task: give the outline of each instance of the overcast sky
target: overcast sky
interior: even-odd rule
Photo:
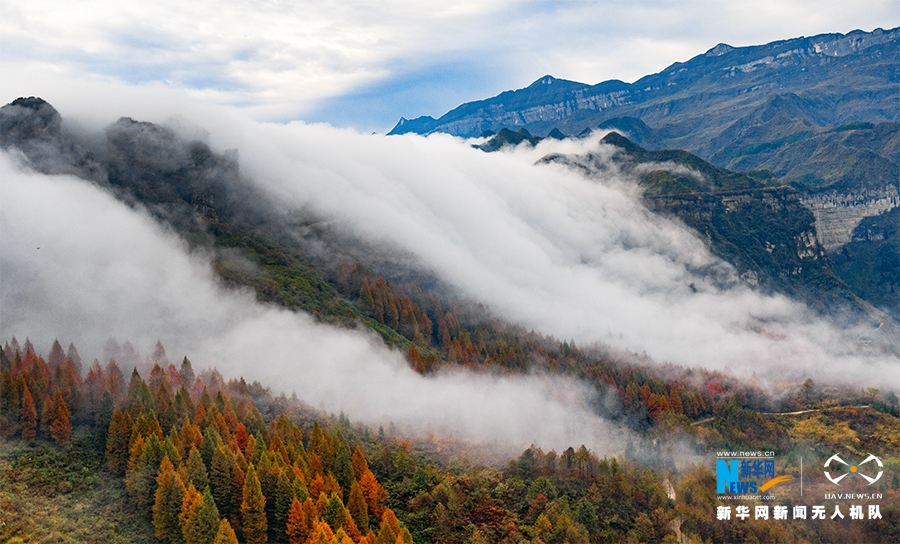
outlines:
[[[1,0],[0,5],[0,43],[2,78],[14,77],[23,65],[63,75],[142,84],[155,82],[186,91],[204,101],[249,108],[258,120],[323,122],[364,131],[388,132],[400,117],[439,116],[461,103],[524,87],[545,74],[591,84],[614,78],[629,82],[695,56],[722,42],[739,47],[805,35],[898,27],[900,15],[896,0],[768,0],[735,3],[716,0],[558,1],[522,0],[458,0],[448,1],[394,0],[297,1],[213,0],[173,1],[97,0],[85,3],[56,0]],[[21,93],[40,94],[39,87]]]

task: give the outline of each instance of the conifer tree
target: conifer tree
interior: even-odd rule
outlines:
[[[285,529],[287,539],[290,544],[304,544],[308,536],[308,532],[307,522],[304,510],[301,503],[298,499],[294,498],[290,507]]]
[[[344,515],[345,509],[342,501],[338,493],[331,493],[324,509],[321,514],[322,520],[326,522],[334,530],[342,528],[344,524]]]
[[[239,422],[237,425],[237,429],[235,432],[235,439],[237,442],[238,446],[243,453],[247,456],[250,436],[243,424]]]
[[[360,488],[366,503],[369,514],[381,517],[384,511],[383,504],[387,497],[387,493],[375,477],[371,470],[367,470],[359,481]]]
[[[188,485],[183,496],[181,508],[178,518],[183,540],[186,544],[196,544],[194,538],[194,528],[197,516],[203,497],[196,489],[194,485]]]
[[[407,354],[407,360],[411,367],[417,372],[421,374],[425,373],[425,360],[418,348],[415,342],[411,342]]]
[[[259,479],[262,493],[267,499],[268,506],[267,513],[270,513],[274,506],[275,489],[277,484],[277,477],[274,473],[272,462],[267,450],[264,450],[260,456],[259,462],[255,464],[256,474]]]
[[[363,475],[368,469],[368,463],[362,451],[357,447],[354,452],[352,458],[352,464],[354,472],[354,476],[357,481],[359,481]]]
[[[185,465],[188,478],[188,482],[194,485],[199,490],[205,489],[209,484],[209,480],[205,466],[199,451],[195,448],[191,447],[188,455],[188,459]]]
[[[19,392],[20,386],[18,380],[14,379],[11,371],[5,368],[0,371],[0,435],[7,439],[12,438],[18,430],[18,425],[19,421],[22,417],[22,405]],[[37,423],[37,411],[35,406],[35,427]],[[20,359],[18,351],[15,356]],[[1,348],[0,352],[6,353]],[[33,397],[32,399],[32,406],[34,406]]]
[[[403,527],[396,541],[396,544],[413,544],[413,540],[411,534],[407,528]]]
[[[273,533],[277,540],[282,541],[285,539],[285,529],[291,504],[294,499],[294,494],[290,478],[287,476],[286,471],[282,471],[277,481],[274,502],[275,506],[270,525],[270,529],[274,528]]]
[[[267,539],[267,530],[268,526],[265,511],[266,499],[263,495],[257,473],[252,462],[248,467],[246,475],[241,506],[242,526],[244,538],[249,544],[264,543]]]
[[[127,471],[135,471],[139,466],[139,462],[144,450],[146,442],[142,435],[137,434],[134,438],[130,447],[130,452],[128,462]]]
[[[186,544],[211,544],[216,537],[220,525],[219,518],[219,514],[213,498],[208,488],[204,490],[202,501],[189,531],[190,540],[186,537]]]
[[[199,451],[202,461],[205,466],[209,466],[214,452],[222,443],[221,437],[214,425],[209,425],[203,433],[203,437]]]
[[[338,446],[338,450],[335,459],[333,469],[333,474],[343,492],[343,499],[346,500],[349,496],[351,483],[355,481],[354,474],[354,470],[352,465],[350,452],[345,442],[341,440]]]
[[[215,537],[214,544],[239,544],[235,531],[232,528],[227,519],[221,519],[217,533]]]
[[[301,503],[306,501],[307,498],[309,498],[309,492],[307,487],[302,476],[298,476],[293,480],[292,487],[292,492],[294,497],[298,499]]]
[[[150,390],[139,374],[136,367],[132,374],[125,397],[126,406],[126,410],[133,418],[149,409],[153,408],[154,404]]]
[[[245,483],[245,474],[238,462],[235,462],[232,471],[232,484],[233,488],[232,505],[232,513],[229,519],[231,526],[238,535],[243,535],[241,509],[240,507],[243,499],[243,490]]]
[[[56,390],[53,398],[51,411],[52,415],[50,426],[50,434],[58,445],[63,445],[68,444],[71,435],[72,427],[70,419],[70,413],[65,401],[60,391]]]
[[[27,440],[33,440],[36,436],[36,430],[38,418],[36,409],[30,392],[26,384],[23,387],[20,421],[22,432],[22,437]]]
[[[398,536],[401,536],[401,529],[398,521],[392,510],[385,508],[376,542],[378,544],[395,544]]]
[[[316,525],[306,541],[307,544],[334,544],[334,534],[330,526],[324,521],[319,521]]]
[[[368,520],[368,509],[359,484],[356,480],[351,485],[347,507],[351,516],[359,529],[363,533],[367,533],[369,525]]]
[[[157,486],[157,477],[163,456],[162,447],[156,434],[151,434],[147,439],[142,451],[134,468],[127,473],[125,479],[126,487],[132,500],[139,512],[150,512],[154,503]]]
[[[47,438],[51,438],[50,432],[52,423],[56,415],[53,402],[51,396],[47,393],[45,393],[42,398],[40,409],[40,417],[39,430],[42,437]],[[37,384],[32,384],[35,385],[35,390],[39,390]]]
[[[179,373],[182,385],[187,388],[192,386],[195,380],[195,375],[190,360],[186,357],[184,357],[181,365]]]
[[[181,542],[182,533],[178,517],[181,511],[185,489],[182,481],[175,471],[168,457],[164,457],[160,467],[154,501],[152,510],[153,514],[153,521],[156,537],[163,542],[174,543]]]
[[[232,513],[233,505],[233,491],[232,476],[234,465],[232,454],[224,446],[216,449],[211,462],[209,477],[209,483],[213,497],[219,510],[220,516],[229,519]]]
[[[368,282],[364,282],[360,290],[358,302],[360,308],[365,315],[372,315],[374,308],[374,301],[369,287]]]

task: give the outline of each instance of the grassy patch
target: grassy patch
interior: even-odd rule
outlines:
[[[110,475],[102,469],[102,455],[88,446],[86,441],[77,439],[65,449],[42,441],[31,442],[13,441],[0,443],[0,542],[71,543],[75,544],[128,543],[156,542],[151,524],[129,507],[123,480]]]

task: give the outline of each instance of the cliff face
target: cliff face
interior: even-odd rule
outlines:
[[[800,195],[801,202],[814,213],[816,234],[826,252],[833,253],[854,239],[854,231],[865,218],[874,217],[900,206],[900,195],[896,186],[888,185],[879,190],[875,189],[856,192],[829,191],[822,193]]]
[[[745,281],[755,286],[761,283],[777,290],[787,289],[793,291],[812,276],[833,277],[824,258],[825,253],[819,242],[812,215],[800,202],[794,190],[783,187],[770,189],[752,189],[691,195],[644,195],[644,201],[648,208],[656,212],[677,216],[699,232],[713,251],[733,263]]]

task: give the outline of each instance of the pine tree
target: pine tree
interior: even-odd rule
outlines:
[[[262,492],[260,484],[255,468],[252,463],[248,467],[246,475],[241,508],[243,534],[246,541],[251,544],[264,543],[267,539],[267,521],[265,513],[266,499]]]
[[[321,514],[322,520],[326,522],[331,528],[335,530],[344,526],[344,513],[345,509],[342,501],[338,493],[331,493],[324,509]]]
[[[294,497],[298,499],[301,503],[306,501],[307,498],[309,498],[309,492],[307,487],[302,476],[297,476],[294,480],[292,484],[292,492]]]
[[[369,287],[368,282],[364,282],[360,290],[358,302],[360,308],[365,315],[372,315],[374,308],[374,301]]]
[[[378,544],[395,544],[398,536],[401,536],[401,529],[398,521],[392,510],[385,508],[376,542]]]
[[[175,471],[168,457],[164,457],[160,467],[152,512],[156,538],[164,542],[173,543],[181,542],[182,533],[178,517],[181,511],[185,489],[182,481]]]
[[[178,518],[183,540],[186,544],[196,544],[194,538],[194,528],[197,516],[203,497],[196,489],[194,485],[188,485],[183,497],[181,509]]]
[[[221,519],[215,539],[213,544],[239,544],[235,531],[232,528],[227,519]]]
[[[186,537],[186,544],[211,544],[215,539],[220,525],[219,518],[219,514],[213,498],[208,488],[204,490],[202,501],[195,517],[194,522],[189,530],[190,540]]]
[[[425,374],[425,361],[415,342],[411,342],[407,354],[407,360],[411,367],[417,372],[421,374]]]
[[[72,427],[70,419],[70,413],[65,401],[60,391],[58,390],[54,393],[52,409],[52,418],[50,424],[50,434],[58,445],[63,445],[68,444],[71,435]]]
[[[368,469],[368,464],[366,459],[362,451],[357,447],[354,452],[352,458],[352,462],[354,473],[354,478],[358,481]]]
[[[235,439],[237,442],[238,446],[243,453],[247,456],[250,436],[243,424],[239,422],[237,426],[237,430],[235,432]]]
[[[233,508],[233,491],[232,476],[234,464],[231,452],[224,447],[217,448],[212,458],[209,476],[209,483],[213,497],[219,509],[220,516],[227,519],[231,516]]]
[[[334,540],[334,534],[330,526],[324,521],[319,521],[316,525],[306,541],[306,544],[333,544]]]
[[[272,522],[269,527],[274,529],[274,536],[280,541],[285,540],[285,530],[290,508],[294,498],[294,494],[291,482],[286,473],[288,471],[282,471],[277,481],[274,501],[275,507],[273,513]]]
[[[359,484],[356,480],[351,485],[347,507],[351,515],[359,530],[363,533],[367,533],[369,525],[368,520],[368,509]]]
[[[366,503],[369,514],[381,517],[384,511],[383,504],[387,497],[387,493],[375,477],[371,470],[367,470],[359,481],[360,488]]]
[[[291,504],[286,525],[286,536],[290,544],[304,544],[307,538],[309,530],[304,510],[300,501],[294,498]]]
[[[22,432],[22,437],[27,440],[33,440],[36,436],[37,418],[37,412],[30,392],[26,384],[23,388],[20,421]]]
[[[209,484],[209,480],[205,466],[199,451],[195,448],[191,447],[188,455],[188,459],[185,466],[189,483],[193,484],[198,490],[205,489]]]
[[[407,528],[403,527],[400,534],[397,538],[396,544],[413,544],[413,540],[411,534]]]
[[[349,496],[351,484],[355,481],[350,451],[345,442],[342,439],[339,443],[333,467],[333,474],[343,492],[342,498],[346,500]]]
[[[133,468],[126,473],[125,482],[129,495],[139,512],[144,513],[151,512],[155,499],[155,492],[157,488],[157,478],[163,457],[161,445],[158,438],[155,434],[150,434]]]
[[[20,399],[20,387],[18,380],[14,379],[12,373],[9,369],[4,368],[0,370],[0,436],[7,439],[11,439],[18,430],[19,422],[22,416],[22,403]],[[37,412],[35,406],[35,427],[37,423]],[[1,348],[0,353],[6,353]],[[16,354],[17,359],[20,359],[19,354]],[[34,406],[33,398],[32,400],[32,406]]]
[[[232,513],[229,519],[230,524],[237,534],[243,535],[241,510],[240,506],[242,502],[243,490],[245,483],[245,473],[239,464],[235,461],[232,471]]]

